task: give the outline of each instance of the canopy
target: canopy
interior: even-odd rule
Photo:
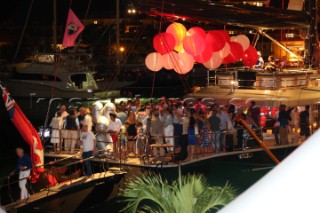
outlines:
[[[183,21],[196,23],[207,22],[207,24],[219,24],[264,29],[284,29],[293,28],[297,29],[302,28],[308,28],[310,24],[310,16],[304,11],[283,10],[277,8],[261,7],[239,4],[235,4],[230,2],[226,2],[207,0],[173,0],[169,1],[157,0],[137,0],[136,3],[140,11],[152,16],[162,16],[173,21]]]
[[[232,94],[230,88],[221,88],[213,86],[208,86],[210,87],[203,88],[199,91],[191,93],[186,96],[189,98],[210,98],[214,102],[218,104],[233,104],[237,106],[244,106],[248,105],[252,100],[256,101],[258,105],[263,106],[276,107],[282,104],[289,106],[296,106],[318,104],[320,103],[320,87],[308,88],[280,89],[282,90],[263,90],[241,89],[235,89]]]

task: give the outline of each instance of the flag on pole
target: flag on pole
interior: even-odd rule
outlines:
[[[43,172],[44,168],[43,169],[44,159],[42,142],[38,133],[34,127],[27,118],[18,105],[11,96],[7,89],[0,84],[2,92],[2,96],[7,110],[9,114],[10,118],[14,125],[17,129],[26,143],[30,146],[30,154],[32,161],[33,167],[31,177],[32,182],[36,182],[40,172]]]
[[[69,47],[74,46],[74,44],[79,34],[84,30],[84,26],[75,14],[71,9],[69,9],[66,26],[64,35],[63,40],[63,44],[62,42],[63,47]]]

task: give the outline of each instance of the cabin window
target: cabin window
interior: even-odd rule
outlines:
[[[87,82],[86,74],[74,74],[76,75],[71,75],[70,78],[73,83],[74,83],[74,85],[80,89],[84,88],[83,87],[83,82]]]
[[[21,80],[38,81],[54,81],[54,76],[52,75],[45,74],[27,73],[21,73],[14,71],[13,70],[13,74],[12,79]],[[61,79],[57,77],[56,80],[57,81],[61,81]]]

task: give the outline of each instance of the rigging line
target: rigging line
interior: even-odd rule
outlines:
[[[161,11],[160,21],[159,30],[158,32],[160,33],[162,28],[163,17],[164,7],[164,2],[165,4],[164,0],[162,0]],[[154,86],[155,82],[156,72],[155,72],[153,77],[153,81],[151,93],[151,98],[153,98],[154,92]]]
[[[87,18],[90,8],[92,0],[89,0],[88,6],[85,14],[84,21],[88,20],[87,19]],[[77,48],[80,44],[80,42],[82,38],[83,34],[80,34],[76,47]]]
[[[55,67],[55,72],[53,85],[51,91],[51,98],[50,98],[47,112],[44,125],[43,127],[42,140],[44,139],[44,133],[46,126],[47,128],[49,118],[49,114],[54,95],[54,91],[56,84],[58,71],[60,66],[62,52],[61,48],[60,51],[56,66]]]
[[[110,27],[110,26],[114,24],[114,21],[113,21],[109,24],[108,24],[104,31],[101,35],[96,41],[94,45],[92,45],[93,50],[97,45],[98,47],[98,45],[100,41],[109,29]]]
[[[124,60],[127,60],[129,56],[130,56],[132,52],[134,47],[135,47],[138,42],[138,39],[142,36],[143,32],[146,27],[145,25],[139,33],[138,32],[131,44],[128,48],[127,55],[124,55]],[[119,76],[121,74],[119,73],[114,73],[112,77],[112,82],[106,86],[105,90],[110,89],[112,88],[115,82],[115,78]]]
[[[133,49],[136,45],[137,44],[139,39],[142,35],[144,31],[144,30],[146,27],[146,25],[144,25],[139,33],[137,33],[134,39],[129,46],[127,51],[127,55],[124,55],[124,60],[126,61],[131,54],[133,50]],[[111,89],[113,86],[115,82],[115,78],[119,76],[121,74],[119,73],[114,73],[112,76],[112,80],[110,84],[108,84],[105,88],[105,90]]]
[[[139,40],[142,36],[144,32],[147,27],[148,26],[144,25],[141,30],[139,36],[131,46],[130,45],[128,52],[127,50],[127,55],[125,55],[126,62],[128,59],[133,53],[134,48],[136,47],[139,41]]]
[[[22,33],[19,40],[17,48],[15,52],[14,59],[13,57],[13,62],[15,62],[18,52],[21,46],[22,40],[27,26],[30,16],[32,8],[34,1],[35,0],[31,0],[30,6],[28,11],[26,20],[23,28]]]

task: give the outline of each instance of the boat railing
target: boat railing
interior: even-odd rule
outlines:
[[[37,166],[32,168],[29,177],[15,179],[14,181],[10,180],[15,176],[20,174],[17,172],[13,174],[8,174],[10,175],[0,177],[0,180],[5,180],[8,182],[5,184],[1,184],[1,188],[7,187],[8,191],[8,198],[10,199],[11,203],[15,202],[12,195],[12,186],[18,183],[23,180],[27,180],[30,194],[34,194],[35,193],[32,187],[31,180],[32,174],[40,175],[36,170],[40,167],[44,168],[44,172],[40,172],[48,179],[48,185],[44,188],[41,189],[41,191],[46,191],[48,196],[50,192],[53,192],[51,188],[57,185],[64,183],[68,183],[72,184],[74,180],[80,177],[78,173],[72,173],[70,168],[73,166],[79,165],[79,163],[83,163],[85,161],[89,161],[95,158],[95,155],[84,159],[78,159],[66,164],[60,165],[56,165],[62,162],[75,157],[75,154],[55,161],[51,161],[45,164]],[[70,171],[67,179],[60,182],[57,181],[58,171],[59,168],[66,168]],[[105,175],[108,170],[104,165],[100,167],[100,175]],[[104,150],[97,150],[96,155],[97,155]],[[93,173],[95,173],[95,168],[96,167],[92,166]],[[25,201],[25,203],[28,203],[28,197]],[[51,177],[51,181],[49,180]]]
[[[264,72],[244,71],[239,71],[235,69],[229,70],[223,72],[219,71],[209,72],[208,70],[207,81],[207,86],[217,86],[223,88],[251,89],[256,89],[263,90],[268,89],[275,90],[279,89],[290,88],[311,87],[319,85],[319,79],[314,79],[311,77],[312,73],[311,71],[298,71],[294,72],[292,71],[280,72],[268,73]],[[212,77],[212,72],[214,74]]]
[[[239,130],[244,130],[244,128],[234,128],[231,130],[222,130],[213,132],[210,130],[204,133],[203,132],[194,135],[197,139],[197,144],[195,145],[198,150],[197,154],[204,154],[209,153],[205,151],[201,147],[205,146],[210,147],[218,152],[224,151],[215,149],[220,146],[226,147],[227,146],[227,140],[231,138],[226,135],[235,135],[236,135]],[[102,131],[95,131],[96,140],[97,144],[97,148],[104,157],[114,160],[119,158],[122,147],[120,141],[120,134],[118,134],[116,138],[116,142],[112,141],[110,133]],[[180,139],[180,136],[167,136],[163,135],[159,136],[145,135],[145,154],[153,148],[157,148],[161,147],[166,149],[171,148],[175,151],[172,152],[175,153],[176,145],[170,146],[170,140],[172,139],[175,141]],[[128,136],[126,144],[127,153],[134,150],[138,137],[132,137]],[[246,142],[250,136],[245,130],[243,134],[244,142],[241,147],[241,149],[248,149]],[[253,128],[257,135],[259,135],[262,139],[262,128],[257,128]],[[234,150],[237,145],[235,141],[232,143],[228,143],[232,145],[231,150]],[[108,145],[117,146],[115,149],[108,147]],[[60,140],[60,148],[62,151],[62,140]],[[110,137],[98,137],[102,135],[107,135]],[[203,144],[204,140],[208,140],[207,144]],[[73,158],[74,156],[72,155],[68,158]],[[119,161],[124,160],[123,158]],[[237,137],[234,136],[233,139]]]

